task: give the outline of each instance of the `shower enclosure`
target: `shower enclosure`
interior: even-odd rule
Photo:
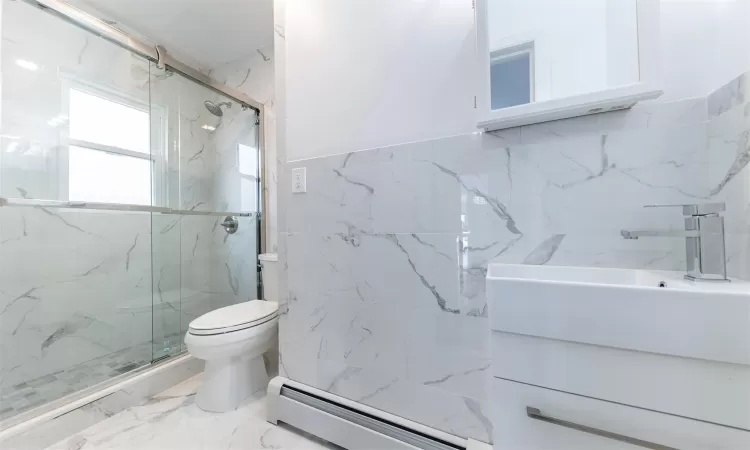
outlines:
[[[2,0],[2,93],[0,108],[0,428],[9,425],[23,413],[184,351],[183,338],[190,320],[213,309],[260,297],[257,255],[260,248],[260,184],[259,111],[243,101],[219,93],[219,89],[199,83],[177,70],[25,2]]]

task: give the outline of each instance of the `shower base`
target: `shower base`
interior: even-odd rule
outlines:
[[[184,352],[156,363],[150,364],[53,401],[45,405],[19,414],[0,423],[0,427],[6,428],[0,431],[0,448],[11,448],[20,450],[44,448],[63,438],[100,422],[128,408],[142,404],[151,396],[163,390],[199,373],[203,370],[203,363]]]
[[[124,349],[77,365],[69,368],[20,383],[3,387],[0,391],[0,423],[9,418],[95,385],[127,373],[151,363],[151,343],[148,343]]]
[[[0,392],[0,422],[24,412],[51,402],[89,387],[98,384],[151,363],[151,343],[146,344],[121,350],[60,371],[3,388]]]

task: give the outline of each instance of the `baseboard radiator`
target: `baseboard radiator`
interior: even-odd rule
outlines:
[[[350,450],[414,449],[433,450],[491,450],[491,445],[451,435],[318,389],[281,377],[275,377],[269,384],[267,400],[267,420],[275,424],[282,422]]]

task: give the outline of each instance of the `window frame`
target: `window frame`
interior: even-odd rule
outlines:
[[[262,186],[261,181],[262,171],[261,164],[262,162],[259,156],[260,150],[258,145],[250,145],[238,142],[236,146],[237,150],[237,165],[240,182],[240,205],[239,210],[245,212],[251,211],[255,212],[259,212],[260,206],[258,198],[261,194]],[[255,152],[256,158],[256,174],[248,174],[241,171],[240,154],[244,147]],[[256,199],[254,200],[255,208],[251,209],[247,209],[243,207],[244,198],[243,197],[242,182],[243,180],[255,183]]]
[[[149,154],[118,147],[101,144],[95,142],[70,138],[68,122],[61,130],[61,144],[58,155],[58,188],[59,198],[64,201],[71,201],[69,192],[70,170],[69,163],[71,146],[117,155],[151,161],[150,186],[151,198],[149,204],[139,206],[162,206],[164,202],[167,165],[166,152],[167,109],[160,105],[154,105],[120,89],[89,81],[72,74],[61,74],[61,109],[67,117],[70,112],[70,90],[75,90],[135,109],[147,113],[149,118]]]
[[[535,68],[535,53],[534,40],[529,40],[490,52],[490,70],[494,64],[515,60],[523,55],[528,54],[529,62],[529,102],[524,104],[534,103],[536,99]],[[490,96],[492,95],[491,86],[490,87]]]

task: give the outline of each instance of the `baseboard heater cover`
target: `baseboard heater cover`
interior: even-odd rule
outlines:
[[[492,450],[489,444],[458,437],[402,418],[335,395],[282,377],[275,377],[269,384],[267,400],[267,420],[272,423],[283,422],[350,450],[378,449],[469,450]]]

